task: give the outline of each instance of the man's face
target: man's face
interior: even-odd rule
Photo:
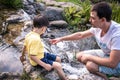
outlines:
[[[102,23],[102,20],[98,17],[96,12],[95,11],[91,11],[93,12],[90,12],[90,19],[89,20],[91,24],[94,28],[100,28]]]

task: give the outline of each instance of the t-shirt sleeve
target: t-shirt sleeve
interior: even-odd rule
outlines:
[[[113,38],[111,44],[111,50],[120,50],[120,36],[117,36]]]
[[[93,34],[95,34],[95,28],[92,27],[88,30]]]

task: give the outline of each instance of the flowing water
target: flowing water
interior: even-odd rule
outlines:
[[[20,53],[18,49],[5,43],[1,43],[0,46],[0,72],[17,72],[21,73],[23,68],[23,67],[19,59]]]
[[[2,32],[3,28],[3,23],[7,17],[11,16],[10,15],[15,13],[15,10],[4,9],[0,9],[0,34],[3,34],[1,35],[0,36],[0,72],[17,72],[21,73],[23,71],[23,67],[19,59],[20,55],[21,55],[20,51],[17,47],[13,46],[11,45],[13,45],[13,41],[16,37],[17,36],[19,35],[22,25],[22,23],[18,24],[11,24],[6,27],[8,27],[7,30],[8,28],[7,32],[4,33]]]

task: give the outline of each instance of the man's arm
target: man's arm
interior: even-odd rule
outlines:
[[[83,55],[82,59],[81,57],[82,62],[92,61],[93,62],[99,65],[105,66],[108,67],[115,68],[118,64],[120,61],[120,50],[112,50],[110,54],[110,57],[108,58],[103,58],[95,56],[89,55]]]
[[[73,40],[77,40],[88,37],[93,36],[93,35],[89,30],[85,30],[87,31],[73,33],[73,34],[61,37],[54,39],[50,40],[51,45],[52,44],[55,44],[61,41]]]
[[[85,30],[87,31],[73,33],[73,34],[62,37],[61,36],[61,40],[76,40],[88,37],[93,36],[93,35],[89,30]]]

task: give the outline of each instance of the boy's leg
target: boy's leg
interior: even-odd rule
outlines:
[[[53,62],[53,66],[52,64],[53,67],[57,72],[61,80],[67,80],[63,71],[61,64],[58,62]]]
[[[49,53],[45,53],[46,56],[45,56],[48,60],[57,61],[55,62],[60,62],[61,64],[61,58],[56,55]]]
[[[63,71],[62,66],[59,62],[62,62],[61,61],[60,57],[57,56],[53,54],[47,53],[45,53],[46,63],[51,64],[53,68],[57,71],[58,74],[61,79],[62,80],[67,80]],[[56,62],[57,60],[58,62]]]
[[[61,63],[61,58],[57,56],[56,55],[56,60],[54,61]]]

